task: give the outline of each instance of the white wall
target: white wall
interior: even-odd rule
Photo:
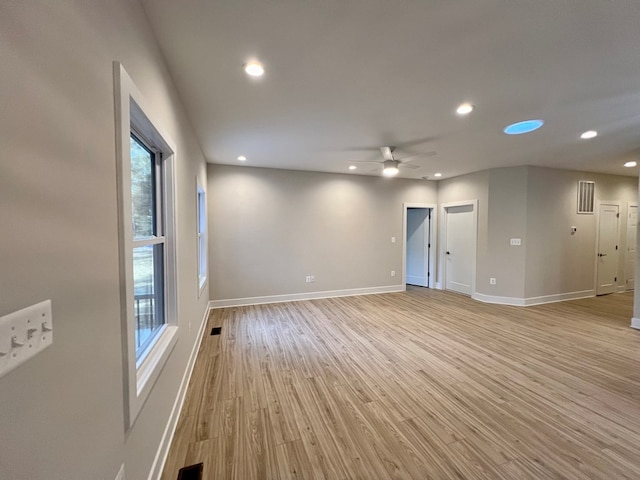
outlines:
[[[0,145],[0,222],[3,232],[0,241],[0,316],[48,298],[53,302],[54,346],[0,379],[0,479],[113,479],[124,460],[128,480],[146,479],[172,407],[208,298],[198,298],[195,250],[195,176],[206,177],[203,155],[190,128],[139,3],[127,0],[33,1],[4,1],[0,7],[0,60],[3,68],[0,77]],[[112,61],[121,61],[177,145],[180,339],[133,428],[125,434],[123,416],[123,369],[119,294],[113,75]]]
[[[219,300],[401,285],[403,224],[403,202],[436,203],[436,188],[434,182],[353,175],[344,175],[231,166],[208,165],[210,238],[211,300]],[[307,275],[315,275],[315,283],[304,283]],[[391,236],[396,236],[396,243],[391,243]],[[396,277],[389,276],[393,269]]]

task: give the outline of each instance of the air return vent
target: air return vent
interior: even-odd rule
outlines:
[[[578,184],[577,212],[579,214],[594,214],[595,182],[591,181],[579,181]]]

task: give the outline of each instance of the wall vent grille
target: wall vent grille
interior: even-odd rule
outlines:
[[[594,214],[595,183],[596,182],[591,181],[578,181],[578,188],[577,211],[578,214]]]

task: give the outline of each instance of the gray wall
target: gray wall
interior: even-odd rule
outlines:
[[[203,157],[191,130],[139,4],[130,0],[90,1],[4,1],[0,7],[0,59],[3,67],[0,77],[0,146],[0,223],[3,229],[0,244],[0,316],[49,298],[53,301],[54,344],[40,355],[0,379],[0,479],[114,479],[123,460],[129,480],[146,479],[179,386],[207,302],[206,294],[198,300],[195,249],[195,176],[207,176]],[[180,339],[132,430],[125,434],[123,418],[123,371],[119,298],[113,74],[112,61],[121,61],[177,144],[178,206]]]
[[[526,257],[526,283],[525,296],[530,297],[593,290],[596,264],[597,215],[576,214],[578,180],[596,181],[595,200],[621,201],[619,232],[619,286],[624,287],[624,254],[626,250],[627,202],[637,202],[638,179],[634,177],[607,175],[533,167],[528,167],[527,187],[528,195]],[[570,234],[570,226],[578,227],[575,235]]]
[[[318,173],[233,166],[208,165],[209,214],[210,294],[212,300],[217,300],[397,285],[402,285],[402,223],[404,202],[436,203],[436,182],[384,178],[367,176]],[[305,283],[306,275],[315,275],[315,283]],[[396,270],[396,277],[390,277],[391,270]],[[396,243],[391,243],[391,236],[396,236]]]

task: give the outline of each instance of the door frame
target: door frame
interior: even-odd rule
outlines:
[[[629,246],[627,242],[628,241],[629,221],[629,217],[631,208],[638,208],[638,201],[627,201],[626,220],[626,230],[624,233],[625,244],[625,248],[623,258],[623,274],[625,283],[621,291],[635,290],[635,264],[634,267],[634,288],[632,289],[628,288],[627,280],[626,275],[626,267],[628,259]],[[635,227],[636,231],[636,245],[634,245],[637,257],[638,252],[637,245],[637,222]]]
[[[402,280],[404,289],[406,290],[406,276],[407,272],[406,265],[406,258],[407,254],[406,250],[407,240],[407,212],[409,208],[422,208],[431,210],[431,225],[428,242],[431,246],[428,250],[429,266],[430,264],[432,272],[428,272],[428,288],[439,288],[436,284],[436,280],[437,270],[436,266],[437,252],[437,213],[437,204],[419,203],[404,202],[403,205],[402,255]]]
[[[440,230],[441,236],[439,254],[439,272],[441,272],[439,281],[440,289],[446,290],[446,256],[447,234],[447,217],[448,213],[447,209],[453,207],[468,206],[472,206],[473,210],[473,240],[472,244],[473,246],[471,254],[473,260],[472,264],[471,283],[471,298],[475,298],[476,292],[477,251],[478,227],[478,199],[443,203],[440,205],[441,209],[441,219]]]
[[[618,252],[616,268],[617,273],[616,278],[620,277],[620,244],[621,246],[620,237],[620,215],[622,211],[622,202],[618,200],[611,201],[603,200],[596,200],[596,209],[595,213],[596,219],[595,225],[596,233],[596,237],[594,257],[594,271],[593,290],[596,297],[598,294],[598,259],[600,236],[600,209],[602,205],[610,205],[618,207],[618,218],[616,236],[616,240],[618,247]],[[616,286],[614,293],[618,293],[618,282],[616,279]]]

